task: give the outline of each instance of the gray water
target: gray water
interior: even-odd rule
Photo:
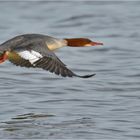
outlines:
[[[0,65],[0,138],[21,139],[27,138],[61,139],[100,139],[113,140],[111,139],[122,140],[126,139],[129,140],[140,139],[140,51],[140,2],[88,2],[84,1],[78,2],[66,2],[0,2],[0,41],[1,43],[17,35],[27,33],[38,33],[45,34],[60,38],[67,37],[87,37],[95,41],[103,42],[104,46],[98,47],[76,48],[71,48],[65,47],[56,52],[56,55],[72,70],[78,74],[83,74],[96,73],[95,77],[89,79],[71,78],[63,78],[42,70],[41,69],[23,68],[12,65],[9,61]]]

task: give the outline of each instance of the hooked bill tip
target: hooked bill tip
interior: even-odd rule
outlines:
[[[99,45],[103,45],[103,43],[99,42],[91,42],[91,45],[94,46]]]

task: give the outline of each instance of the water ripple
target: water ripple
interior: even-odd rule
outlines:
[[[86,1],[76,2],[72,1],[66,2],[47,2],[43,1],[35,2],[16,2],[0,2],[0,29],[1,33],[0,40],[2,42],[19,34],[28,33],[41,33],[60,38],[84,37],[89,38],[95,41],[103,42],[105,45],[98,47],[91,47],[79,48],[65,47],[55,54],[72,70],[78,74],[97,73],[94,77],[89,79],[73,78],[63,78],[50,73],[41,69],[30,69],[17,67],[7,62],[0,65],[0,125],[0,138],[9,139],[96,139],[103,139],[112,140],[125,139],[130,140],[139,139],[140,109],[140,69],[139,54],[140,50],[139,33],[139,24],[140,2],[114,2]]]

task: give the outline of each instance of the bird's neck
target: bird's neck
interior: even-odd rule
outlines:
[[[54,51],[55,50],[61,48],[65,46],[67,46],[67,41],[62,39],[63,40],[56,40],[52,43],[50,43],[46,42],[47,45],[49,49],[50,50]]]

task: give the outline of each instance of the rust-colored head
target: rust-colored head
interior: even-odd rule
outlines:
[[[90,46],[103,45],[103,43],[98,42],[94,42],[89,39],[85,38],[73,38],[67,39],[68,38],[64,39],[67,41],[67,45],[71,47],[83,47]]]

